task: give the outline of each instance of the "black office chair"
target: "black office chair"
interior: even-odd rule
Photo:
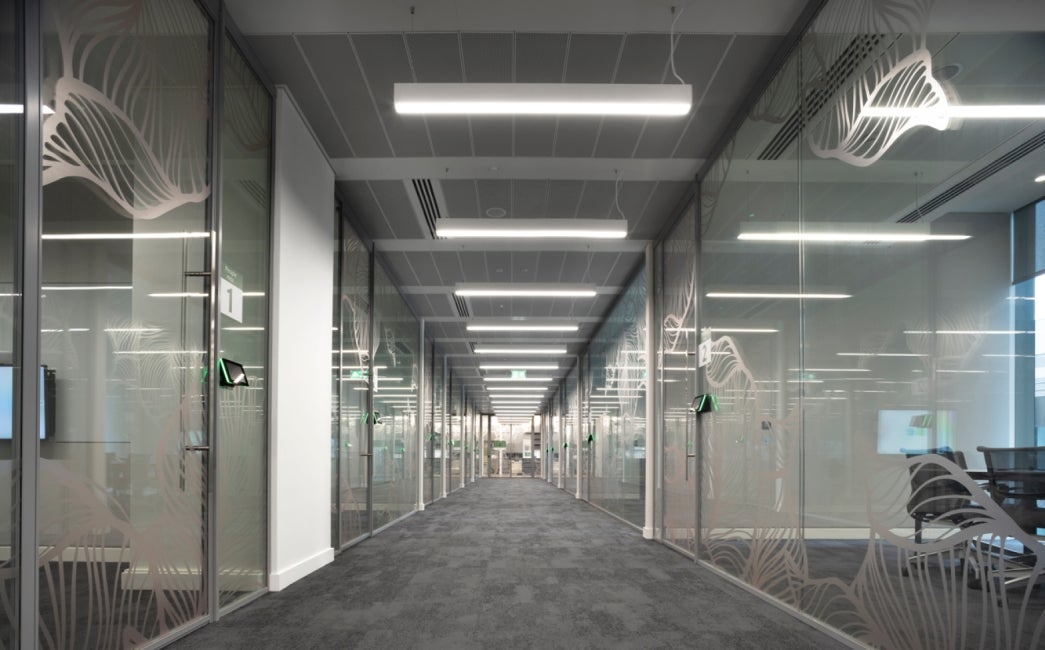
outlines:
[[[976,449],[983,453],[987,470],[988,490],[992,498],[1012,519],[1017,527],[1045,542],[1045,537],[1038,532],[1045,527],[1045,456],[1045,447],[1029,447],[995,448],[980,446]],[[1006,586],[1029,579],[1033,572],[1019,565],[1035,565],[1038,555],[1045,553],[1045,547],[1032,548],[1025,545],[1022,554],[1006,555],[1005,559],[1008,564],[1003,580]]]
[[[907,502],[907,511],[915,523],[915,544],[923,544],[923,529],[925,525],[934,522],[948,522],[957,526],[963,526],[971,522],[970,509],[976,508],[969,490],[959,481],[946,478],[951,475],[945,467],[928,459],[910,466],[911,494]],[[952,462],[963,470],[967,468],[964,454],[947,447],[920,450],[900,450],[910,459],[930,455],[938,455]],[[902,569],[902,575],[907,576],[912,565],[921,564],[931,555],[940,555],[940,550],[932,553],[917,553],[910,556]],[[962,553],[963,564],[968,558],[968,553]],[[963,543],[953,548],[968,546]]]

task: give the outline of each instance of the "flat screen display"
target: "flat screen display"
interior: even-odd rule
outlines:
[[[0,366],[0,440],[10,440],[12,436],[14,399],[13,380],[13,366]],[[40,367],[40,439],[46,438],[49,421],[49,410],[47,383],[47,367]]]
[[[918,451],[930,448],[950,447],[954,449],[955,437],[955,411],[936,411],[935,416],[929,410],[879,410],[878,415],[878,427],[877,452],[883,454],[902,454],[903,450]]]

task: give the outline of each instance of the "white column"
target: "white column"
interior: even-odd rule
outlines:
[[[656,433],[659,428],[658,414],[655,405],[658,392],[656,378],[656,352],[654,345],[656,338],[654,279],[654,253],[653,244],[648,244],[645,253],[646,275],[646,368],[647,385],[646,406],[645,471],[645,511],[643,531],[644,538],[653,540],[655,523],[654,483],[660,479],[655,476],[655,455],[657,451],[657,437]]]
[[[440,457],[440,465],[441,467],[439,493],[441,498],[446,498],[447,494],[447,460],[448,420],[447,415],[449,407],[448,398],[450,393],[446,388],[447,384],[446,359],[444,355],[439,369],[442,379],[439,385],[442,387],[442,393],[440,401],[442,405],[441,412],[436,415],[440,418],[441,424]]]

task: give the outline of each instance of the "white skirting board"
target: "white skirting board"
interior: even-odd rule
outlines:
[[[334,561],[334,551],[333,547],[324,549],[312,556],[289,567],[270,573],[269,578],[269,591],[279,591],[309,574]]]

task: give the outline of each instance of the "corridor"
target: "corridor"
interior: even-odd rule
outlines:
[[[335,562],[281,591],[269,594],[179,642],[175,648],[455,648],[820,648],[840,646],[838,642],[655,542],[644,540],[637,531],[538,479],[484,479],[458,491],[336,558]]]

